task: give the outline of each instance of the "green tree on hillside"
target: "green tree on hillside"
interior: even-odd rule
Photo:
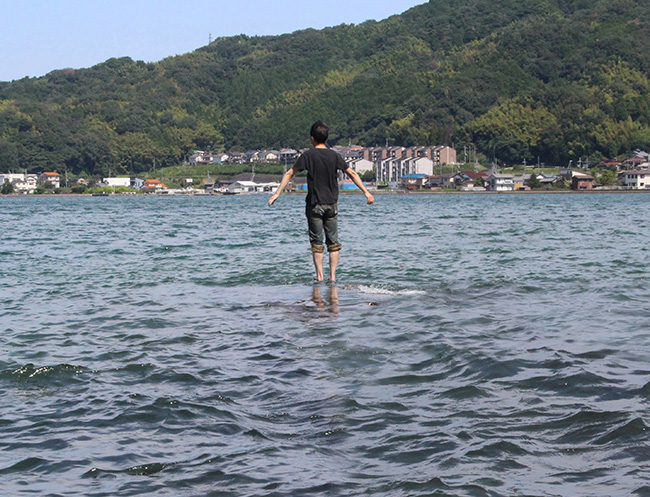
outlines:
[[[503,161],[510,163],[517,163],[524,159],[531,162],[538,156],[559,131],[559,125],[555,116],[544,107],[534,107],[513,102],[508,102],[492,109],[485,114],[473,120],[465,128],[470,140],[484,150],[491,150],[496,157]]]
[[[0,189],[0,194],[4,194],[5,195],[14,193],[15,191],[13,184],[9,181],[5,181],[1,188]]]
[[[362,181],[367,182],[374,182],[376,179],[376,172],[373,170],[368,170],[363,172],[360,176]]]
[[[514,164],[528,161],[561,164],[580,156],[614,156],[650,146],[650,44],[645,19],[650,19],[650,3],[637,1],[585,0],[548,1],[432,0],[384,21],[305,30],[279,36],[221,38],[194,52],[152,63],[117,57],[87,69],[65,69],[40,77],[0,84],[0,171],[27,169],[34,172],[66,168],[72,174],[138,173],[153,167],[177,166],[195,149],[244,151],[251,148],[307,147],[306,129],[318,117],[332,125],[331,145],[353,142],[363,145],[456,145],[473,142],[487,159]]]
[[[617,177],[616,173],[608,169],[605,169],[598,177],[598,182],[602,185],[610,185],[616,183],[617,179]]]
[[[540,180],[534,172],[533,172],[527,182],[527,185],[532,189],[537,189],[541,187],[541,183]]]

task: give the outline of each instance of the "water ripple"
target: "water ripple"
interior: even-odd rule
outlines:
[[[304,198],[287,196],[271,210],[264,197],[130,198],[4,198],[0,215],[5,234],[0,255],[0,399],[0,487],[3,495],[100,496],[155,495],[292,496],[296,495],[449,496],[575,496],[648,494],[650,369],[647,244],[650,227],[645,218],[650,195],[408,196],[380,196],[372,209],[350,195],[340,200],[343,247],[338,287],[309,285],[312,267],[302,214]],[[138,219],[156,219],[157,233],[153,236]],[[621,219],[638,228],[621,227]]]

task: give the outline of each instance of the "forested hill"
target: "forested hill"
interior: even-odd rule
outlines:
[[[128,58],[112,59],[89,69],[59,69],[43,77],[0,83],[0,170],[64,170],[99,174],[148,170],[155,159],[159,166],[181,162],[193,149],[232,150],[307,146],[306,129],[318,117],[333,127],[332,144],[352,142],[368,146],[385,143],[410,145],[474,143],[486,155],[506,162],[537,161],[563,163],[581,156],[612,156],[650,145],[650,0],[434,0],[382,21],[297,32],[279,36],[221,38],[195,52],[154,63],[136,62]]]

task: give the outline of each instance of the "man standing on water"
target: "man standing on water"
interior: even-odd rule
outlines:
[[[336,283],[336,273],[341,247],[338,238],[337,216],[338,212],[337,204],[339,191],[337,174],[339,170],[344,171],[354,183],[365,195],[368,204],[374,204],[374,197],[367,189],[356,172],[348,166],[339,154],[327,148],[326,144],[329,134],[329,127],[321,121],[317,121],[312,126],[310,132],[311,142],[314,147],[301,155],[293,167],[286,172],[277,191],[269,200],[269,206],[273,205],[286,186],[297,173],[307,170],[307,177],[308,193],[306,199],[306,213],[308,224],[310,242],[316,274],[315,283],[324,281],[323,268],[324,249],[323,240],[323,230],[329,255],[330,274],[328,283]]]

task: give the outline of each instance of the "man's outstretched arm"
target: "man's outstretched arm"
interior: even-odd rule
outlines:
[[[367,199],[367,204],[374,204],[374,197],[367,189],[361,180],[360,176],[349,166],[345,171],[345,172],[358,188],[363,192]]]
[[[277,190],[276,193],[271,196],[268,203],[269,206],[272,206],[279,197],[283,190],[295,175],[295,170],[292,168],[285,173]]]

